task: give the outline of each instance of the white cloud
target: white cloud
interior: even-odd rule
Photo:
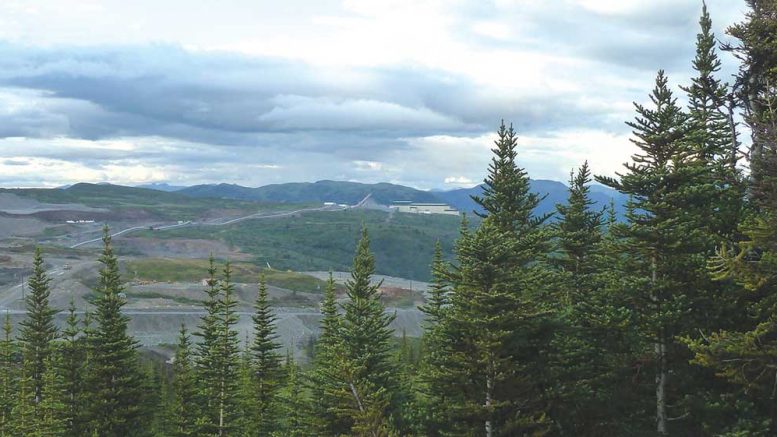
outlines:
[[[552,0],[457,0],[321,1],[289,0],[283,2],[159,0],[85,0],[80,2],[4,0],[0,10],[0,186],[21,183],[55,185],[79,180],[139,183],[156,180],[184,183],[228,181],[251,185],[298,180],[357,179],[370,182],[393,181],[425,188],[478,183],[486,172],[495,131],[500,119],[514,123],[520,135],[519,161],[533,177],[566,180],[569,170],[587,158],[596,173],[614,174],[633,151],[623,121],[633,117],[632,100],[644,101],[656,69],[667,68],[675,85],[687,81],[700,8],[699,0]],[[739,0],[709,2],[717,33],[740,17],[744,7]],[[734,69],[727,60],[725,75]]]
[[[369,161],[362,161],[358,160],[353,162],[354,166],[357,171],[379,171],[383,168],[383,164],[379,162]]]
[[[471,186],[475,184],[473,180],[469,178],[462,176],[449,176],[444,179],[444,183],[449,185],[464,186]]]

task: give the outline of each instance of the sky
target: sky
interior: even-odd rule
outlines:
[[[511,122],[519,135],[518,161],[533,178],[566,181],[570,171],[587,159],[595,174],[614,175],[634,151],[625,121],[634,118],[633,102],[646,102],[658,69],[665,69],[681,101],[680,85],[689,81],[702,0],[343,0],[161,0],[3,0],[0,4],[0,187],[52,187],[82,181],[132,185],[160,182],[181,185],[224,182],[250,186],[326,179],[398,183],[422,189],[449,189],[476,185],[484,178],[499,121]],[[743,18],[744,0],[707,0],[717,37],[725,42],[725,27]],[[730,81],[737,65],[724,53],[723,79]]]

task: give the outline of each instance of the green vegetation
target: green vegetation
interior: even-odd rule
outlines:
[[[198,227],[174,229],[160,233],[145,232],[137,235],[169,239],[181,238],[217,239],[256,257],[256,263],[260,265],[270,264],[274,269],[299,271],[308,270],[347,270],[356,244],[355,237],[363,224],[369,230],[377,264],[377,273],[419,280],[429,280],[428,266],[433,256],[433,248],[436,241],[441,241],[444,257],[450,259],[452,255],[452,244],[458,232],[460,219],[454,216],[402,214],[398,213],[391,215],[385,212],[368,210],[348,210],[337,212],[312,212],[281,220],[258,220],[246,221],[223,227]],[[274,285],[272,276],[268,276],[268,282]]]
[[[229,211],[237,216],[265,211],[269,212],[288,208],[288,206],[223,199],[200,199],[173,192],[164,192],[155,190],[114,185],[80,183],[66,189],[0,189],[0,192],[7,192],[47,203],[62,204],[66,203],[81,204],[91,207],[109,209],[115,214],[123,214],[127,217],[148,217],[164,220],[191,220],[200,218],[209,211]]]
[[[630,197],[625,223],[593,207],[587,164],[573,174],[566,207],[557,207],[559,221],[550,224],[532,214],[540,199],[530,191],[528,175],[518,164],[518,142],[513,128],[501,124],[482,197],[476,199],[483,217],[472,230],[465,220],[459,227],[454,259],[445,259],[441,245],[424,246],[434,253],[429,303],[420,309],[428,316],[420,344],[397,339],[374,277],[377,265],[368,232],[406,232],[404,254],[423,249],[423,239],[434,236],[428,217],[390,216],[372,211],[303,216],[296,220],[235,226],[219,236],[227,242],[236,233],[245,247],[308,250],[319,259],[338,259],[340,247],[325,238],[358,239],[344,301],[337,302],[332,276],[324,288],[319,337],[309,367],[298,367],[290,354],[283,363],[275,341],[276,327],[263,279],[260,283],[253,315],[254,337],[241,354],[235,288],[230,263],[191,261],[148,270],[164,278],[183,272],[207,278],[196,344],[182,329],[173,369],[141,369],[135,341],[127,332],[122,281],[106,228],[99,278],[95,288],[95,312],[79,322],[72,304],[63,337],[55,339],[43,261],[38,253],[20,341],[13,337],[8,315],[0,346],[0,435],[135,435],[508,436],[777,436],[775,373],[777,362],[777,113],[777,2],[750,0],[751,13],[732,30],[743,65],[734,90],[712,79],[717,70],[709,18],[704,8],[695,67],[700,75],[688,91],[689,109],[678,105],[665,74],[659,71],[647,105],[637,105],[633,127],[636,152],[616,178],[596,177]],[[746,104],[751,137],[750,176],[740,174],[731,155],[738,142],[735,123],[723,141],[722,102],[703,98],[733,94]]]
[[[387,205],[394,201],[440,202],[440,200],[432,193],[390,183],[366,184],[353,182],[324,180],[313,183],[290,183],[269,185],[256,188],[251,188],[228,184],[210,185],[203,185],[186,188],[179,192],[195,197],[224,198],[244,200],[250,200],[273,203],[315,203],[330,202],[350,204],[356,204],[369,194],[378,204]]]
[[[122,264],[123,269],[127,274],[127,278],[163,282],[198,282],[204,278],[203,273],[207,271],[207,260],[191,259],[143,259],[128,261]],[[246,283],[251,284],[258,283],[260,274],[264,274],[268,284],[293,291],[315,293],[321,293],[325,286],[325,282],[311,276],[300,273],[267,269],[250,263],[232,263],[232,278],[237,283]]]

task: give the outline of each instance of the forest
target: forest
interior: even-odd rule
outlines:
[[[451,260],[443,258],[440,242],[430,265],[432,281],[425,305],[424,335],[418,342],[396,335],[389,327],[393,316],[381,303],[368,227],[362,228],[343,298],[330,277],[321,306],[321,329],[308,362],[297,361],[278,346],[265,277],[258,277],[251,339],[239,339],[231,264],[210,261],[201,303],[204,314],[193,333],[182,327],[172,362],[153,362],[140,353],[139,344],[128,332],[123,281],[107,227],[93,306],[84,314],[71,305],[64,328],[55,326],[49,283],[41,250],[37,250],[26,300],[26,315],[15,334],[8,316],[0,340],[0,436],[599,436],[777,436],[777,1],[749,0],[745,20],[728,28],[733,43],[718,45],[706,6],[700,18],[692,80],[675,91],[663,70],[658,72],[647,104],[635,104],[632,141],[637,151],[615,177],[592,175],[586,162],[571,174],[568,203],[543,216],[531,214],[542,197],[529,191],[529,176],[523,169],[515,129],[504,121],[499,128],[482,196],[475,198],[482,211],[475,227],[464,216]],[[589,189],[594,180],[629,196],[625,220],[617,220],[613,208],[593,208]],[[721,50],[741,63],[731,84],[721,77]]]

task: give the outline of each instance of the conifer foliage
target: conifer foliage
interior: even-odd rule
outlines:
[[[143,375],[140,371],[137,352],[138,343],[127,331],[129,318],[120,311],[126,303],[123,285],[120,276],[118,261],[112,247],[109,231],[106,225],[103,232],[103,251],[99,261],[101,266],[98,284],[95,290],[95,325],[93,334],[90,339],[91,359],[88,378],[92,398],[90,416],[91,430],[100,435],[112,436],[133,435],[141,433],[146,423],[141,414],[144,395],[142,388]]]
[[[436,245],[428,287],[419,309],[424,315],[421,339],[394,330],[395,313],[384,305],[367,227],[362,228],[349,278],[341,285],[331,272],[320,300],[320,323],[308,357],[289,349],[283,362],[278,327],[265,276],[261,275],[253,307],[233,281],[231,264],[210,257],[200,319],[192,338],[182,325],[172,360],[146,359],[129,330],[124,285],[108,229],[104,229],[99,278],[85,309],[71,301],[59,333],[50,301],[61,290],[52,290],[40,249],[34,255],[24,314],[6,314],[0,342],[0,435],[133,436],[462,436],[777,435],[777,74],[777,4],[772,0],[747,0],[749,11],[744,20],[727,31],[736,41],[722,46],[742,62],[734,84],[723,83],[710,14],[702,3],[691,81],[682,89],[689,104],[681,106],[666,74],[659,70],[646,103],[636,105],[632,141],[637,150],[615,177],[598,176],[594,179],[629,197],[625,217],[595,206],[588,161],[571,174],[567,202],[557,206],[553,217],[535,214],[543,195],[532,192],[512,125],[500,124],[482,194],[473,198],[481,208],[473,223],[464,215],[452,258],[443,257],[444,241]],[[747,149],[739,142],[738,119],[746,124],[751,137]]]

